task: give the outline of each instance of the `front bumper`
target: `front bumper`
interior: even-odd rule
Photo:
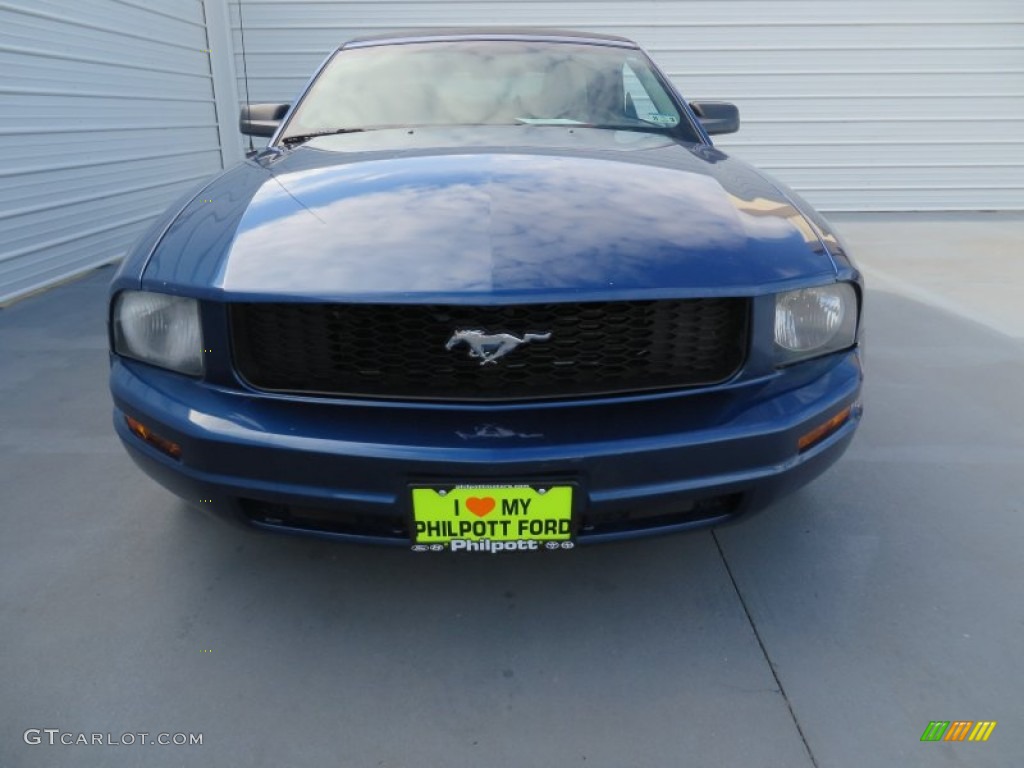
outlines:
[[[599,402],[469,406],[351,402],[263,395],[218,388],[136,362],[114,358],[111,373],[115,428],[133,459],[153,478],[194,505],[258,527],[365,542],[409,545],[407,510],[409,485],[418,482],[498,483],[555,480],[577,483],[581,494],[579,544],[719,525],[757,510],[815,478],[844,452],[859,422],[862,373],[857,349],[783,370],[769,377],[732,386]],[[136,437],[125,424],[126,414],[182,448],[180,459],[174,459]],[[852,414],[841,427],[802,453],[797,450],[799,438],[849,406]]]

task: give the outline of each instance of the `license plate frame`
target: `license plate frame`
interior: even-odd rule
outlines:
[[[468,551],[499,552],[574,549],[576,540],[581,492],[578,483],[559,479],[538,481],[478,482],[468,481],[446,482],[409,482],[407,492],[409,531],[413,551]],[[425,526],[429,523],[449,523],[437,526],[428,532]],[[487,500],[493,501],[493,506],[487,510]],[[525,520],[525,529],[519,525]]]

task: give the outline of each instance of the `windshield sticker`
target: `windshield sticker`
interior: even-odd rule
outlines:
[[[652,112],[647,115],[646,120],[656,124],[670,126],[674,126],[678,124],[679,120],[678,117]]]

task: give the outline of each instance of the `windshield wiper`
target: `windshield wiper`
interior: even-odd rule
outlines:
[[[669,126],[660,126],[649,124],[586,124],[582,127],[605,130],[627,131],[647,133],[651,133],[659,135],[670,135],[668,130]]]
[[[281,143],[289,147],[293,147],[317,137],[353,133],[363,132],[367,130],[366,128],[340,128],[331,130],[292,135],[281,138]]]

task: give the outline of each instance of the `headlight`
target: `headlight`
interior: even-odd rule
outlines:
[[[856,291],[850,283],[838,283],[830,285],[796,290],[776,295],[775,329],[776,359],[784,364],[837,351],[853,345],[856,338],[858,308]]]
[[[113,314],[113,328],[115,349],[117,353],[165,368],[191,375],[200,375],[203,371],[202,343],[198,302],[192,299],[141,291],[125,291],[118,295]]]

